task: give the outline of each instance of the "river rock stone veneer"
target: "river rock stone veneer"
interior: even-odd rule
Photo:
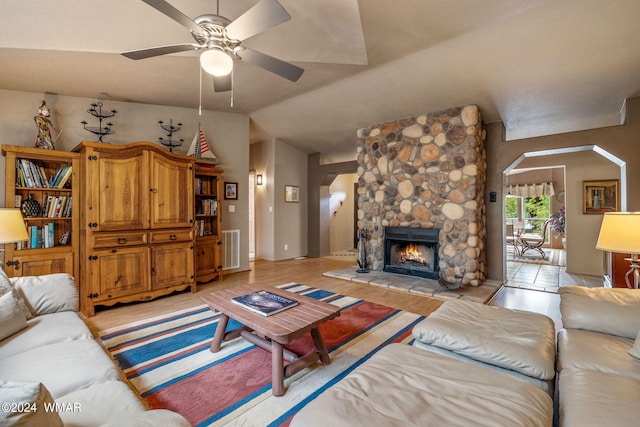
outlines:
[[[485,245],[485,206],[483,197],[486,179],[485,133],[479,109],[476,104],[423,115],[415,116],[371,126],[361,131],[358,143],[358,227],[366,229],[369,235],[366,245],[368,267],[374,270],[383,270],[384,226],[403,226],[439,229],[439,273],[450,282],[464,270],[463,284],[475,286],[481,285],[486,276]]]

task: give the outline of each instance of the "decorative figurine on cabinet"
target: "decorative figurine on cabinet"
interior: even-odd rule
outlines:
[[[56,129],[53,125],[50,119],[50,113],[45,100],[43,100],[41,105],[38,110],[38,115],[33,117],[37,127],[37,133],[35,139],[35,147],[40,148],[54,150],[54,143],[61,134],[61,130]],[[55,139],[52,138],[52,129],[58,133]]]

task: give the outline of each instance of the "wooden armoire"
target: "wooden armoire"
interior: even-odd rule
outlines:
[[[83,142],[72,150],[80,154],[80,195],[79,212],[80,252],[79,250],[81,312],[92,317],[96,305],[111,305],[121,302],[144,301],[190,287],[195,293],[194,252],[195,242],[194,221],[194,157],[174,154],[153,143],[140,142],[123,145],[113,145],[94,142]]]

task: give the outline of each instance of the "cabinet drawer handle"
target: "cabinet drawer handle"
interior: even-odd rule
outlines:
[[[117,243],[120,244],[125,244],[127,243],[127,239],[123,237],[121,237],[117,239]]]
[[[158,190],[156,189],[150,189],[150,193],[151,192],[155,194],[158,193]]]
[[[171,234],[169,237],[170,240],[177,240],[177,236],[175,234]]]

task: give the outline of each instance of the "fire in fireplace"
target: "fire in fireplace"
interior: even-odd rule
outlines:
[[[384,271],[428,278],[437,279],[439,270],[438,261],[439,229],[428,229],[405,227],[385,227],[384,250]]]

